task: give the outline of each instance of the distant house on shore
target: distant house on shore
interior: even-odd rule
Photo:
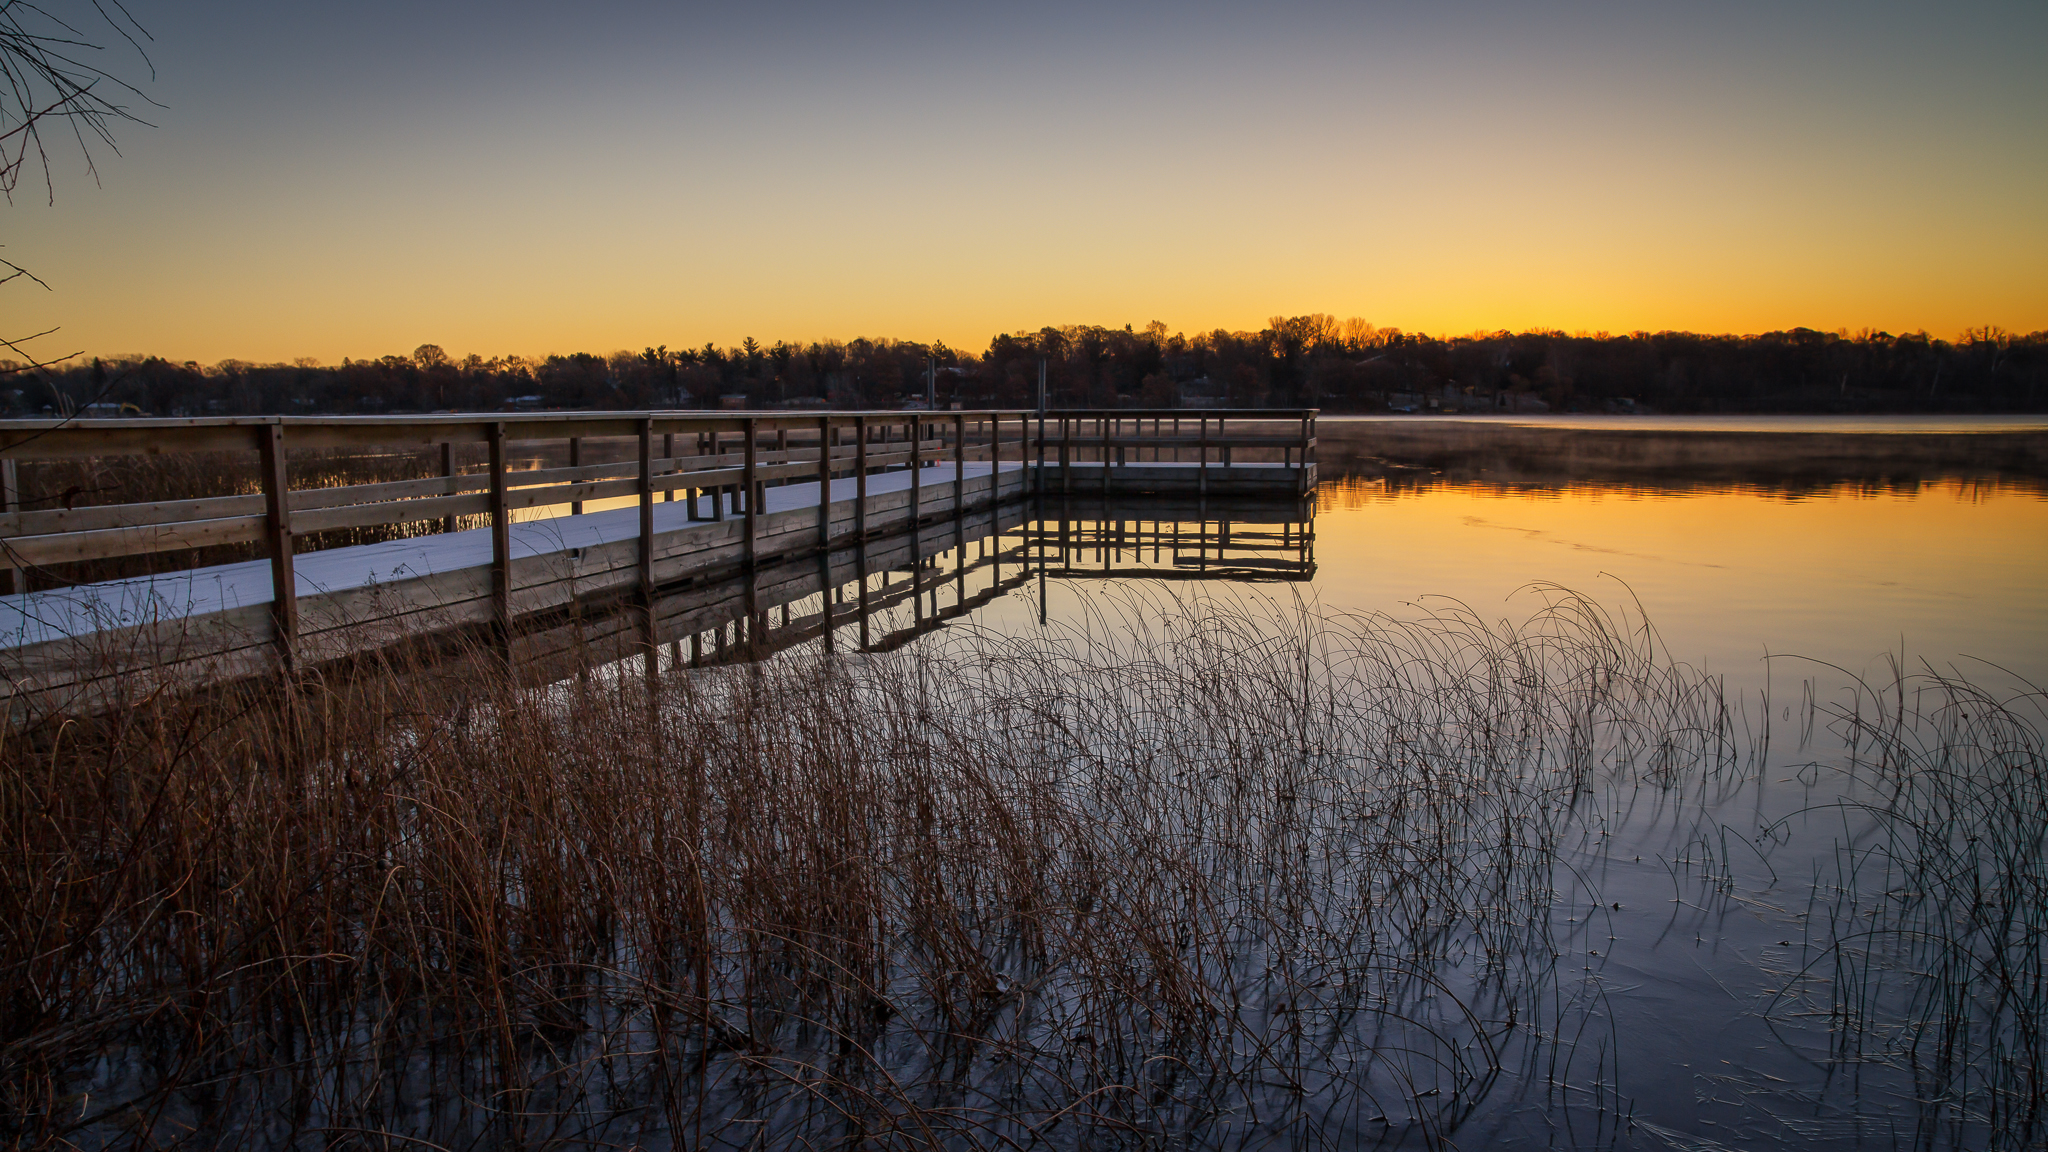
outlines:
[[[1177,406],[1184,408],[1214,408],[1223,407],[1228,394],[1226,385],[1205,375],[1179,384],[1177,390]]]

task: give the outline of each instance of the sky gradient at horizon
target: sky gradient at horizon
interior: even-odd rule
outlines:
[[[1895,4],[1039,4],[484,5],[149,3],[132,8],[153,37],[152,128],[127,126],[94,185],[74,152],[56,152],[57,205],[25,187],[8,207],[2,255],[35,270],[55,291],[7,285],[8,337],[62,325],[38,350],[263,361],[404,353],[423,342],[485,355],[885,335],[979,349],[993,333],[1061,323],[1255,329],[1270,315],[1319,311],[1435,333],[1501,328],[1755,332],[1781,328],[2048,329],[2048,71],[2037,66],[2048,6],[1988,2],[1935,9]]]

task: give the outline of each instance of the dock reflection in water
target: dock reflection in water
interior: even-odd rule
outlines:
[[[1047,622],[1048,585],[1058,581],[1309,582],[1316,576],[1314,496],[1284,500],[1135,497],[1077,501],[1013,502],[992,513],[981,510],[834,550],[829,557],[795,558],[761,566],[752,579],[752,612],[747,575],[737,572],[666,591],[655,602],[657,658],[648,673],[759,660],[808,644],[829,651],[885,652],[974,614],[1016,591],[1033,591],[1038,621]],[[517,664],[534,680],[561,679],[602,663],[644,661],[648,648],[638,607],[623,601],[612,611],[529,632],[516,640]]]

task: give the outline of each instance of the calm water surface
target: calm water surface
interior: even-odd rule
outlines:
[[[2048,486],[2038,476],[1890,464],[1874,449],[1871,467],[1785,479],[1588,478],[1565,468],[1551,482],[1497,482],[1464,469],[1377,462],[1325,480],[1317,499],[1312,580],[1196,585],[1204,595],[1314,601],[1327,610],[1413,616],[1464,604],[1490,620],[1523,621],[1544,603],[1539,585],[1560,585],[1652,622],[1668,657],[1722,677],[1741,732],[1770,734],[1775,743],[1762,771],[1656,789],[1610,789],[1587,803],[1587,836],[1561,851],[1555,922],[1559,1003],[1578,1004],[1586,1032],[1563,1091],[1528,1067],[1507,1077],[1488,1106],[1455,1136],[1461,1146],[1626,1147],[1981,1147],[2001,1122],[1977,1097],[1958,1107],[1928,1039],[1925,1062],[1872,1052],[1934,1029],[1914,990],[1928,960],[1899,941],[1928,939],[1925,922],[1890,918],[1927,894],[1896,872],[1904,839],[1879,811],[1894,800],[1807,725],[1809,701],[1856,707],[1853,679],[1890,685],[1895,667],[1931,666],[2016,698],[2048,682]],[[1042,612],[1056,630],[1116,617],[1102,605],[1139,582],[1052,580],[1016,591],[975,617],[1000,632],[1030,633]],[[2038,972],[2043,945],[2038,919],[2005,938],[2020,966]],[[1974,836],[1958,831],[1954,867],[1995,871]],[[2042,817],[2010,813],[2009,843],[2038,845]],[[1964,1045],[1964,1082],[1994,1073],[1984,1049]],[[1845,1024],[1838,1001],[1866,995],[1870,1014]],[[1982,939],[1947,949],[1982,960]]]
[[[1875,676],[1898,654],[1987,674],[1992,664],[2039,684],[2048,682],[2048,495],[2027,481],[1947,478],[1897,487],[1848,482],[1796,493],[1752,485],[1677,490],[1581,482],[1543,488],[1446,481],[1418,487],[1353,476],[1322,483],[1314,526],[1314,577],[1303,583],[1250,585],[1228,594],[1310,598],[1329,610],[1409,614],[1443,609],[1455,600],[1490,618],[1521,620],[1541,604],[1531,584],[1559,584],[1616,607],[1641,605],[1671,658],[1699,665],[1746,687],[1763,676],[1765,657],[1804,656]],[[1005,632],[1034,626],[1039,592],[1030,587],[975,617]],[[1052,581],[1048,586],[1050,618],[1071,619],[1105,584]]]

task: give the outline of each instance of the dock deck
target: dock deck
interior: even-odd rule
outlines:
[[[494,627],[506,641],[528,623],[636,600],[649,606],[646,644],[667,640],[652,604],[671,590],[813,555],[821,560],[816,582],[869,572],[868,540],[908,532],[912,563],[922,554],[916,533],[960,534],[963,517],[987,513],[1030,497],[1072,502],[1098,496],[1302,495],[1314,488],[1313,433],[1288,443],[1285,462],[1218,459],[1273,438],[1216,436],[1196,460],[1117,460],[1131,444],[1183,454],[1185,437],[1143,442],[1104,423],[1096,437],[1038,437],[1030,413],[952,412],[809,417],[607,414],[529,422],[429,421],[424,440],[442,445],[480,438],[493,445],[490,469],[464,475],[446,466],[442,480],[361,486],[363,502],[282,482],[282,441],[419,444],[422,421],[386,432],[357,419],[319,423],[319,438],[300,432],[309,421],[179,421],[162,439],[258,444],[270,482],[264,495],[24,513],[17,483],[9,483],[0,541],[13,561],[115,555],[256,538],[269,554],[263,558],[0,595],[0,667],[13,697],[51,708],[97,696],[118,681],[124,696],[167,684],[200,685],[327,663],[420,634]],[[0,423],[0,457],[15,482],[14,460],[92,450],[162,452],[131,420],[35,430]],[[292,518],[315,524],[413,524],[405,538],[292,553]],[[569,438],[570,468],[507,470],[506,441]],[[578,464],[577,432],[613,435],[638,431],[638,461]],[[455,515],[481,515],[487,526],[456,530]],[[583,512],[583,501],[624,500],[628,506]],[[696,439],[697,456],[677,454],[677,435]]]

